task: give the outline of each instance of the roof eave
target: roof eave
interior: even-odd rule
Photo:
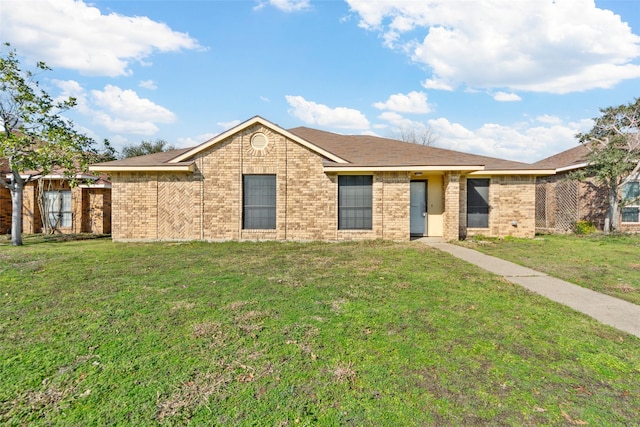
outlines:
[[[80,188],[99,189],[111,189],[112,187],[113,186],[109,183],[105,183],[103,184],[80,184],[79,186]]]
[[[589,164],[585,162],[586,163],[583,163],[572,165],[561,167],[556,169],[556,172],[564,172],[579,169],[587,167]]]
[[[73,175],[57,174],[52,174],[42,175],[38,173],[28,174],[20,173],[20,177],[23,179],[29,179],[35,177],[38,179],[75,179],[96,180],[99,178],[95,176],[81,173],[77,173]],[[4,176],[9,179],[12,178],[12,173],[8,173]]]
[[[338,165],[324,165],[323,170],[326,172],[445,172],[456,171],[461,172],[480,171],[484,170],[484,166],[479,165],[459,166],[446,165],[442,166],[376,166]]]
[[[479,171],[475,171],[468,174],[471,175],[534,175],[538,176],[547,175],[555,175],[557,170],[551,169],[494,169],[496,170],[488,169],[490,170]]]
[[[95,172],[193,172],[195,169],[195,163],[189,163],[191,164],[174,165],[176,164],[162,165],[151,165],[143,166],[139,165],[121,166],[97,165],[93,165],[89,167],[89,170]]]

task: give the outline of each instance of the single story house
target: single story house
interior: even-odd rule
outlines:
[[[598,230],[603,230],[608,208],[608,194],[606,189],[591,176],[582,181],[572,178],[571,173],[584,169],[588,166],[587,156],[590,151],[582,144],[534,163],[534,167],[555,170],[555,175],[541,177],[537,180],[536,189],[536,232],[564,233],[573,231],[576,222],[585,221],[593,223]],[[640,232],[640,203],[636,202],[622,207],[619,230],[627,232]],[[622,191],[620,195],[620,200],[636,198],[639,194],[640,176],[635,181],[628,184]]]
[[[366,135],[342,135],[304,127],[287,130],[257,116],[195,147],[96,164],[89,167],[93,172],[110,174],[112,184],[112,239],[117,240],[316,240],[333,241],[371,239],[409,240],[411,236],[430,236],[453,240],[473,235],[533,237],[535,232],[535,185],[537,176],[553,174],[554,170],[534,167],[528,164],[481,156]]]
[[[43,217],[48,216],[49,222],[57,233],[82,233],[109,234],[111,230],[111,184],[105,175],[79,174],[76,178],[81,179],[83,183],[74,187],[69,186],[68,179],[62,171],[55,170],[50,174],[42,177],[38,171],[25,171],[20,174],[25,178],[32,176],[37,177],[28,182],[23,189],[23,210],[22,215],[23,223],[22,232],[28,234],[39,233],[44,231]],[[0,184],[0,233],[11,233],[12,204],[10,191],[4,186]],[[11,172],[5,159],[0,159],[0,165],[1,175],[5,182],[10,182]],[[44,213],[38,203],[38,192],[42,184]]]

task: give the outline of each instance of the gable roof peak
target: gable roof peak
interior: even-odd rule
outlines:
[[[329,152],[307,140],[298,136],[279,126],[257,115],[217,135],[201,144],[170,160],[168,163],[176,163],[185,161],[191,159],[199,153],[235,134],[254,125],[259,124],[285,136],[286,137],[295,141],[326,158],[338,163],[346,163],[346,161],[338,156]]]

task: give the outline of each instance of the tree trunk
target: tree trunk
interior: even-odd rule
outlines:
[[[12,214],[11,237],[11,244],[14,246],[20,246],[23,244],[22,239],[22,232],[23,218],[22,214],[23,208],[23,198],[24,180],[18,175],[20,174],[14,172],[10,190],[12,202]]]
[[[619,226],[620,210],[617,187],[616,186],[612,186],[609,191],[608,199],[609,198],[607,217],[609,225],[608,227],[605,227],[605,232],[617,231]]]

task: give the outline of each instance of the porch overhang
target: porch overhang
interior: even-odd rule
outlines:
[[[93,172],[102,172],[106,173],[111,172],[178,172],[189,173],[195,171],[195,163],[189,162],[190,163],[174,164],[152,165],[129,165],[125,166],[105,165],[93,165],[89,167],[89,170]]]
[[[474,171],[469,173],[468,175],[473,176],[484,176],[507,175],[530,175],[539,176],[556,175],[556,169],[521,169],[513,170],[505,169],[503,170],[494,170]]]
[[[459,166],[446,165],[436,166],[366,166],[350,165],[324,165],[323,169],[325,173],[353,173],[364,172],[368,173],[379,172],[460,172],[468,173],[471,172],[484,170],[484,166],[479,165]]]

